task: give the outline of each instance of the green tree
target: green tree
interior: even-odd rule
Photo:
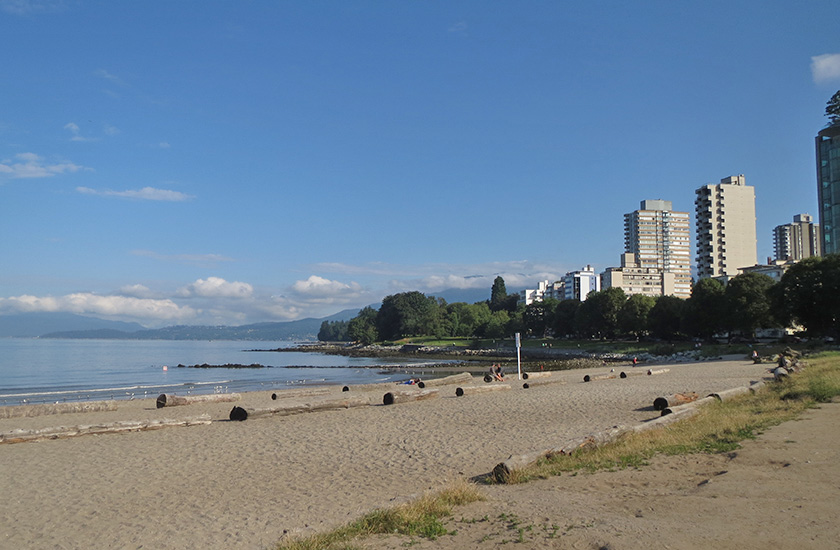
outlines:
[[[778,320],[788,325],[799,324],[814,336],[831,336],[837,338],[840,334],[840,259],[840,255],[834,254],[823,257],[807,258],[790,267],[782,277],[778,287],[774,288],[774,305]]]
[[[491,311],[498,311],[506,308],[507,294],[505,282],[501,276],[497,276],[494,280],[491,290],[491,294],[489,306]]]
[[[509,328],[511,320],[510,314],[505,310],[492,312],[492,313],[487,323],[483,328],[483,336],[487,338],[504,338],[510,335]]]
[[[647,332],[648,328],[648,318],[650,310],[652,309],[656,302],[655,298],[641,294],[632,294],[623,304],[618,314],[618,323],[620,331],[625,334],[632,334],[637,337]]]
[[[364,345],[369,345],[378,340],[379,338],[376,326],[376,320],[378,311],[369,306],[362,309],[359,314],[348,322],[348,336],[351,341],[358,342]]]
[[[348,328],[348,321],[326,321],[325,319],[322,323],[317,337],[319,341],[349,341]]]
[[[525,307],[522,318],[526,336],[545,337],[550,329],[552,329],[552,321],[554,317],[558,302],[555,298],[547,298],[541,301],[535,301]]]
[[[582,335],[589,337],[604,337],[611,338],[615,336],[618,330],[618,314],[627,298],[624,292],[620,287],[611,287],[605,290],[590,293],[577,312],[576,317],[576,323],[577,331]]]
[[[675,296],[660,296],[656,301],[648,316],[648,324],[651,334],[656,337],[668,340],[672,340],[680,336],[686,308],[686,301]]]
[[[581,301],[573,299],[564,299],[557,304],[553,321],[553,329],[557,337],[567,337],[576,333],[576,315],[582,303]]]
[[[744,273],[731,279],[727,285],[724,293],[726,300],[726,317],[729,328],[740,333],[745,336],[752,338],[757,328],[770,328],[778,325],[772,314],[770,291],[775,284],[772,278],[764,274],[752,273]]]
[[[840,89],[828,100],[825,112],[826,116],[828,116],[831,124],[836,124],[840,123]]]
[[[384,340],[396,340],[408,336],[434,335],[439,317],[439,305],[434,297],[428,297],[418,291],[413,291],[387,296],[383,301],[377,315],[376,327],[380,337]]]
[[[691,295],[686,304],[686,329],[690,334],[706,339],[711,339],[714,335],[726,331],[726,310],[725,287],[719,280],[710,278],[699,279],[692,289]]]

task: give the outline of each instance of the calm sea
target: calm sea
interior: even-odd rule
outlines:
[[[0,406],[27,403],[112,399],[149,398],[164,393],[193,393],[238,392],[289,388],[303,385],[350,384],[405,380],[425,363],[420,361],[345,357],[306,352],[247,351],[295,347],[294,342],[240,341],[153,341],[30,339],[0,339]],[[205,365],[260,364],[267,368],[178,368],[177,365]]]

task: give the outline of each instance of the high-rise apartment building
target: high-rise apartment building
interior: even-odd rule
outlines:
[[[798,261],[804,258],[821,255],[819,224],[813,223],[813,217],[807,214],[795,215],[793,223],[777,226],[774,230],[774,244],[775,260],[791,260]]]
[[[625,215],[625,253],[635,254],[634,265],[644,270],[657,270],[674,274],[674,283],[673,294],[679,297],[687,298],[691,295],[690,213],[673,211],[671,201],[659,200],[645,200],[640,202],[640,209]]]
[[[739,268],[753,266],[757,263],[755,202],[754,187],[746,185],[744,175],[723,178],[720,183],[705,185],[697,189],[695,202],[696,216],[696,261],[698,277],[737,276]]]
[[[836,253],[840,253],[840,124],[834,124],[819,132],[816,138],[817,170],[820,232],[821,236],[821,248],[824,255]]]

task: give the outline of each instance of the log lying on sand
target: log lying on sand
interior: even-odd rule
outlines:
[[[552,384],[566,384],[566,381],[558,378],[553,378],[551,379],[545,379],[527,382],[523,383],[523,389],[527,389],[529,388]]]
[[[512,386],[505,384],[493,384],[495,385],[473,386],[456,387],[455,396],[460,397],[466,395],[471,395],[481,393],[510,390]]]
[[[559,447],[520,455],[512,455],[505,461],[495,466],[492,473],[494,478],[500,482],[506,482],[514,471],[530,466],[542,459],[554,455],[570,455],[583,449],[595,447],[614,441],[623,434],[627,432],[628,428],[621,426],[615,426],[606,430],[567,442]]]
[[[281,390],[277,392],[273,392],[270,399],[275,400],[283,398],[302,397],[307,397],[311,396],[324,395],[332,392],[332,388],[312,388],[314,389],[296,390]]]
[[[354,395],[322,400],[313,402],[289,403],[268,408],[245,408],[236,406],[230,411],[229,419],[233,421],[239,421],[266,416],[285,416],[303,413],[343,409],[371,405],[369,396]]]
[[[765,385],[765,383],[762,379],[762,381],[756,381],[751,383],[748,389],[751,393],[755,393]]]
[[[0,418],[8,418],[31,417],[37,416],[87,412],[108,411],[112,411],[117,410],[117,402],[112,400],[107,401],[96,401],[65,403],[39,404],[0,407]]]
[[[610,374],[590,375],[584,375],[584,382],[588,382],[592,381],[597,380],[616,379],[618,375],[614,373],[608,373]]]
[[[237,401],[241,398],[239,394],[235,393],[229,394],[213,394],[199,395],[179,396],[171,394],[162,394],[157,397],[156,406],[158,408],[187,405],[195,403],[212,402],[230,402]]]
[[[14,443],[52,439],[60,439],[95,434],[105,434],[160,429],[168,427],[182,427],[207,424],[211,423],[210,416],[205,414],[195,417],[175,420],[171,419],[164,419],[144,421],[124,421],[94,425],[83,425],[68,427],[64,426],[33,430],[15,430],[5,433],[0,433],[0,443]]]
[[[667,373],[671,370],[667,368],[662,368],[664,369],[648,369],[646,372],[647,375],[655,375]]]
[[[539,371],[535,372],[524,372],[521,377],[526,380],[533,378],[548,377],[552,375],[552,371]]]
[[[472,374],[465,372],[440,378],[421,381],[417,384],[419,388],[431,387],[451,384],[466,383],[470,382],[472,379]]]
[[[649,375],[650,373],[649,371],[641,370],[635,370],[631,371],[621,371],[619,377],[623,379],[628,377],[635,376]]]
[[[750,393],[751,388],[745,387],[737,387],[733,388],[719,392],[709,394],[709,397],[712,397],[720,401],[727,401],[733,398],[743,394]]]
[[[661,410],[661,416],[665,416],[673,414],[679,414],[684,412],[690,408],[697,409],[703,405],[711,403],[717,400],[714,396],[710,395],[710,396],[679,405],[669,406]]]
[[[419,390],[405,390],[401,391],[397,390],[384,394],[383,399],[383,404],[388,405],[421,400],[439,397],[439,389],[421,389]]]
[[[694,401],[699,398],[698,394],[694,392],[686,392],[682,393],[678,393],[665,397],[658,397],[654,400],[653,405],[654,409],[660,411],[668,407],[676,406]]]

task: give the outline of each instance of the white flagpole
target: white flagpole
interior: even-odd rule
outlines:
[[[518,379],[520,380],[522,379],[521,370],[521,359],[520,350],[521,344],[520,337],[520,333],[515,333],[516,346],[517,354],[517,359]]]

